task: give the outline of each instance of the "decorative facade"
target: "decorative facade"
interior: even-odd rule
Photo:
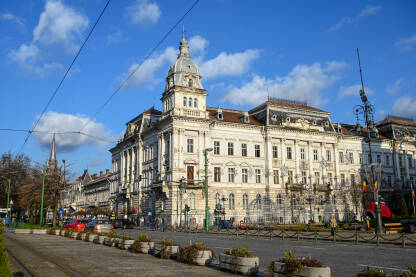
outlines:
[[[127,123],[124,137],[111,149],[113,178],[110,187],[111,208],[119,214],[127,211],[134,216],[144,216],[150,221],[157,219],[165,224],[178,225],[202,225],[205,217],[205,198],[208,197],[211,225],[219,218],[257,222],[267,222],[271,221],[283,223],[317,221],[327,221],[331,214],[336,214],[338,220],[351,220],[354,216],[361,218],[363,205],[362,200],[361,178],[368,173],[368,144],[366,140],[366,130],[358,125],[333,123],[328,112],[309,106],[305,103],[271,98],[253,109],[246,111],[210,107],[206,106],[207,93],[202,84],[202,77],[198,67],[190,58],[187,41],[183,35],[179,48],[178,58],[168,71],[165,88],[161,98],[163,110],[149,109]],[[382,196],[397,186],[404,189],[416,177],[415,160],[415,138],[416,122],[388,117],[377,125],[379,132],[372,137],[373,160],[380,164],[379,169]],[[208,155],[208,172],[209,188],[206,197],[204,187],[205,151]],[[216,208],[225,209],[225,214],[219,214]],[[185,205],[189,206],[190,212],[185,212]],[[133,210],[134,205],[138,205],[139,210]]]

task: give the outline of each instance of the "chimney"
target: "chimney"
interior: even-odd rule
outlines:
[[[108,175],[110,173],[109,170],[110,169],[106,169],[105,175]]]
[[[100,177],[104,176],[103,175],[103,171],[100,171]]]
[[[92,176],[93,180],[94,179],[97,177],[97,173],[94,173]]]

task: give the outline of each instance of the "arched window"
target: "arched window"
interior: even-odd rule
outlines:
[[[248,209],[248,196],[249,195],[245,194],[243,196],[243,209]]]
[[[260,210],[262,209],[262,205],[261,201],[262,202],[261,196],[262,195],[258,194],[257,193],[256,200],[257,209]]]
[[[196,98],[194,98],[194,108],[197,108],[198,106],[198,99]]]
[[[183,97],[183,106],[186,107],[187,105],[187,98],[185,97]]]
[[[196,202],[195,195],[194,193],[190,193],[189,198],[189,205],[190,209],[196,209]]]
[[[216,193],[215,198],[215,204],[220,204],[220,194],[218,193]]]
[[[188,104],[188,106],[192,108],[192,99],[193,98],[189,97]]]
[[[229,196],[229,208],[230,210],[234,210],[235,208],[235,201],[234,194],[231,193]]]
[[[189,87],[192,87],[193,85],[193,80],[191,79],[189,79],[188,84]]]

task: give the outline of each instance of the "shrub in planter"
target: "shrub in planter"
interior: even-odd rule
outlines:
[[[119,238],[120,237],[116,234],[112,232],[111,232],[107,234],[107,238],[104,240],[104,244],[108,246],[117,246]]]
[[[95,233],[90,231],[91,232],[87,232],[85,236],[84,241],[89,242],[91,242],[95,239],[96,235]]]
[[[130,248],[133,244],[134,243],[134,239],[127,235],[124,235],[121,239],[121,243],[119,243],[119,248],[122,249],[126,250],[130,249]]]
[[[64,232],[64,237],[71,238],[72,237],[71,232],[72,234],[72,230],[68,229],[67,228]]]
[[[248,250],[246,247],[240,248],[229,249],[219,255],[220,268],[235,272],[236,273],[240,273],[246,275],[254,275],[258,273],[259,267],[259,258],[253,256],[253,252]]]
[[[179,260],[185,263],[189,264],[206,265],[211,263],[212,259],[214,256],[214,252],[208,248],[204,245],[203,241],[199,242],[192,243],[192,241],[190,241],[189,245],[185,246],[184,248],[180,247],[179,252]]]
[[[71,237],[74,239],[76,239],[78,235],[79,232],[75,231],[74,230],[71,234]]]
[[[269,268],[269,276],[288,276],[292,277],[297,276],[305,276],[303,277],[313,276],[330,277],[330,267],[323,267],[321,263],[315,259],[313,259],[310,257],[294,257],[292,249],[288,251],[290,252],[285,252],[285,258],[280,259],[272,262]]]
[[[49,234],[52,235],[56,235],[57,231],[59,232],[59,229],[55,227],[53,229],[52,227],[49,231]]]
[[[154,242],[153,242],[148,234],[142,234],[136,238],[131,248],[132,252],[139,253],[144,253],[146,254],[150,252],[154,247]]]
[[[82,237],[84,233],[85,232],[82,231],[78,232],[78,233],[76,237],[76,240],[82,240]]]
[[[154,245],[154,254],[164,259],[175,258],[177,255],[179,251],[179,247],[178,245],[174,245],[174,239],[167,239],[164,236],[163,240],[158,243]]]
[[[99,238],[100,236],[103,237],[105,236],[105,233],[103,232],[98,232],[94,234],[96,235],[92,241],[93,243],[97,244],[101,244],[102,242],[101,240],[101,243]],[[102,239],[103,241],[103,238]]]

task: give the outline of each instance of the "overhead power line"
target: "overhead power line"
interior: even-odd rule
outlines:
[[[75,62],[82,51],[86,43],[89,39],[96,27],[102,16],[106,10],[111,0],[108,0],[105,6],[101,12],[87,36],[84,40],[82,44],[77,53],[70,64],[55,90],[49,99],[41,114],[38,118],[31,130],[27,135],[20,149],[17,154],[18,155],[20,154],[28,140],[40,121],[58,92],[60,88],[70,71]]]
[[[103,109],[120,90],[125,86],[127,82],[138,70],[143,64],[147,60],[148,60],[159,47],[166,39],[170,34],[183,20],[191,11],[197,4],[200,0],[196,0],[193,4],[177,21],[168,31],[162,38],[152,49],[144,58],[134,69],[122,82],[120,85],[110,96],[98,109],[90,119],[86,123],[81,129],[80,132],[82,132],[88,125]]]

